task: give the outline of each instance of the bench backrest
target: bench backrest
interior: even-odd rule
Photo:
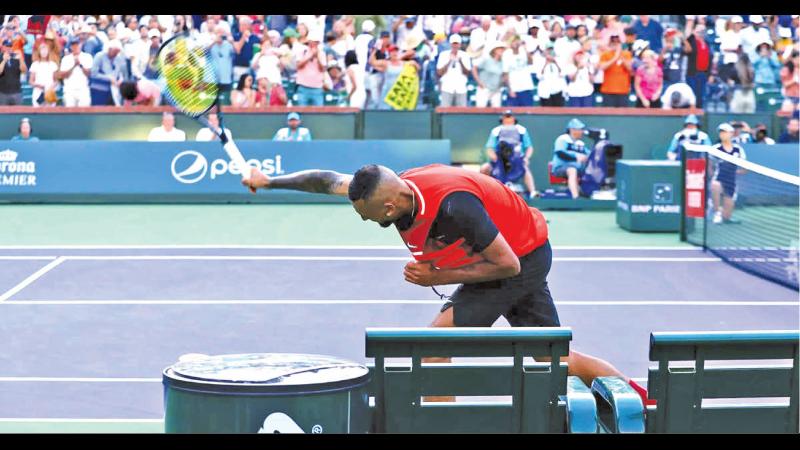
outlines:
[[[647,408],[647,432],[697,433],[774,432],[798,433],[798,346],[800,331],[784,331],[686,332],[657,332],[651,334],[650,361],[658,361],[658,367],[649,371],[648,389],[650,398],[658,400],[655,408]],[[731,364],[727,361],[791,359],[791,365],[777,365],[773,362],[755,365]],[[694,367],[669,367],[672,361],[694,361]],[[788,404],[765,399],[776,397],[789,398]],[[707,366],[706,361],[726,361],[726,365]],[[703,399],[725,399],[724,403],[708,402],[703,406]]]
[[[564,432],[565,408],[559,397],[567,394],[567,366],[559,360],[568,354],[572,334],[570,328],[367,328],[366,333],[366,356],[375,358],[371,391],[375,398],[374,432],[444,433],[465,432]],[[512,396],[511,404],[479,402],[432,403],[422,404],[421,396]],[[424,357],[513,357],[513,363],[421,363]],[[411,367],[386,364],[385,358],[411,358]],[[551,357],[550,363],[523,364],[523,357]]]

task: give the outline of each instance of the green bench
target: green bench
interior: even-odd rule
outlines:
[[[578,377],[567,377],[567,365],[559,360],[567,355],[572,334],[569,328],[520,328],[367,328],[366,333],[366,356],[372,358],[370,396],[374,397],[373,416],[373,432],[384,433],[535,433],[596,433],[598,429],[596,406],[591,391]],[[449,402],[422,402],[422,396],[511,396],[511,403],[463,401]],[[513,357],[512,363],[483,362],[422,363],[423,357]],[[523,363],[523,357],[551,357],[551,362]],[[387,362],[386,358],[411,358],[410,366]]]
[[[657,400],[657,405],[637,409],[633,402],[625,403],[624,399],[633,390],[622,386],[609,386],[605,378],[594,380],[592,388],[598,403],[600,426],[603,431],[620,432],[620,426],[636,432],[659,433],[798,433],[798,346],[800,331],[784,331],[696,332],[655,332],[651,334],[649,360],[658,362],[658,367],[649,370],[648,387],[649,398]],[[791,365],[770,363],[764,360],[787,360],[791,360]],[[788,398],[790,402],[774,402],[774,398]],[[719,361],[725,364],[706,365],[706,361]],[[741,363],[761,359],[757,365]],[[687,362],[693,363],[693,367],[685,367]],[[722,403],[713,400],[725,399]]]

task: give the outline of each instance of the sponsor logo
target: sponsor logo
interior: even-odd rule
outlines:
[[[631,213],[641,213],[645,214],[649,213],[664,214],[680,214],[680,205],[631,205]]]
[[[305,433],[305,431],[290,417],[287,414],[279,412],[275,412],[268,415],[265,419],[262,426],[258,431],[259,434],[272,434],[279,433],[284,434],[295,433]],[[318,424],[312,426],[311,433],[314,434],[319,434],[323,432],[323,427]]]
[[[240,168],[235,164],[224,159],[216,159],[209,162],[203,154],[193,150],[187,150],[177,154],[173,159],[171,165],[171,171],[174,178],[182,184],[193,184],[199,182],[208,176],[209,179],[214,180],[218,177],[227,174],[238,175],[242,173]],[[277,175],[285,173],[282,167],[282,155],[276,155],[275,157],[261,160],[251,159],[247,161],[248,167],[255,167],[267,175]]]
[[[673,204],[673,185],[670,183],[653,183],[653,204]]]
[[[10,149],[0,152],[0,186],[36,186],[36,165],[34,161],[18,161],[19,154]]]

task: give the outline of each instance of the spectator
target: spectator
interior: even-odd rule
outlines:
[[[295,112],[290,112],[287,117],[287,121],[288,127],[280,128],[273,137],[273,141],[311,141],[312,137],[308,128],[300,127],[301,122],[300,115]]]
[[[333,32],[335,39],[331,47],[340,65],[344,63],[344,56],[348,50],[355,50],[355,41],[353,37],[346,33],[346,24],[341,20],[334,23]]]
[[[739,58],[739,52],[742,45],[742,30],[744,27],[743,19],[739,16],[734,16],[728,21],[726,29],[720,36],[720,42],[721,62],[718,66],[718,72],[721,79],[727,81],[735,76],[735,65]]]
[[[767,126],[761,122],[754,128],[755,132],[755,136],[754,143],[772,145],[776,144],[774,140],[768,136]]]
[[[729,84],[722,81],[713,71],[709,76],[704,95],[705,109],[710,112],[728,112],[732,88]]]
[[[12,47],[14,43],[10,40],[4,40],[0,49],[2,53],[2,60],[0,60],[0,105],[22,105],[22,97],[21,74],[25,74],[28,70],[22,49],[14,50]]]
[[[275,84],[282,84],[282,79],[281,75],[282,69],[282,64],[280,59],[281,53],[279,49],[273,46],[270,39],[264,39],[258,52],[254,57],[251,65],[255,73],[256,80],[265,78],[269,81],[270,85]]]
[[[553,45],[553,49],[558,67],[563,68],[569,64],[574,54],[583,47],[577,38],[577,32],[574,25],[567,25],[565,35],[556,40]]]
[[[637,100],[636,106],[647,108],[661,108],[662,104],[660,99],[663,89],[663,75],[661,67],[658,65],[656,53],[652,50],[647,49],[643,54],[643,65],[636,70],[634,84]]]
[[[90,55],[81,51],[80,42],[78,38],[71,38],[69,46],[71,52],[62,58],[58,77],[63,80],[63,104],[67,107],[87,107],[91,105],[91,100],[88,75],[90,75],[93,65],[93,59]]]
[[[733,89],[733,93],[730,105],[730,111],[734,113],[755,113],[756,107],[756,101],[754,89],[754,70],[748,55],[743,51],[735,65],[735,78],[730,82],[735,83]]]
[[[531,75],[535,81],[538,81],[538,75],[541,71],[546,61],[545,53],[550,42],[541,20],[532,18],[529,22],[529,33],[522,37],[525,48],[531,54],[532,60],[530,67]]]
[[[800,106],[800,53],[795,49],[786,61],[780,71],[780,77],[782,85],[782,93],[784,97],[784,101],[780,110],[790,112],[797,111]]]
[[[215,141],[219,140],[219,136],[218,136],[216,131],[212,131],[212,129],[208,127],[204,127],[199,130],[196,135],[195,140],[198,141]],[[219,119],[217,114],[212,112],[207,115],[207,119],[209,123],[214,129],[214,130],[218,130],[220,126]],[[224,132],[229,141],[233,138],[229,128],[225,128]]]
[[[752,142],[753,138],[751,134],[751,130],[748,124],[744,121],[735,120],[730,122],[730,124],[733,128],[733,134],[731,138],[735,144],[744,144]]]
[[[574,54],[571,62],[565,70],[568,81],[566,91],[569,98],[567,106],[574,107],[593,107],[593,98],[594,86],[592,82],[595,70],[588,54],[584,50],[580,50]]]
[[[532,62],[532,56],[526,49],[519,36],[513,36],[511,43],[511,50],[504,52],[502,57],[503,64],[504,80],[508,89],[507,106],[515,106],[526,107],[533,106],[533,92],[534,86],[529,67]]]
[[[394,41],[395,45],[405,42],[407,38],[410,34],[420,34],[423,40],[425,38],[424,33],[417,22],[417,17],[412,15],[398,15],[392,25],[392,31],[394,34]]]
[[[621,37],[624,33],[625,25],[618,21],[618,15],[605,15],[601,17],[600,22],[602,23],[602,27],[599,32],[599,42],[601,50],[605,50],[610,45],[611,37],[614,36]]]
[[[798,133],[800,129],[800,122],[796,116],[788,121],[785,131],[781,134],[778,140],[779,143],[796,143],[800,142]]]
[[[129,78],[127,71],[127,63],[123,55],[121,54],[122,46],[119,40],[112,40],[109,44],[108,50],[97,54],[94,58],[91,74],[93,79],[103,80],[109,83],[111,95],[114,105],[118,106],[122,104],[122,98],[119,89],[121,83]]]
[[[771,42],[763,42],[757,46],[758,58],[753,62],[754,78],[754,82],[756,86],[768,89],[775,88],[780,85],[780,72],[781,66],[775,53],[772,48]]]
[[[440,79],[440,106],[459,106],[463,107],[467,106],[467,77],[472,66],[470,58],[467,55],[461,48],[461,37],[457,34],[450,35],[449,42],[451,47],[449,52],[440,54],[436,65],[437,73]]]
[[[120,84],[120,93],[125,105],[159,106],[161,103],[161,89],[158,84],[146,78],[143,78],[137,81],[125,81]]]
[[[686,64],[687,58],[683,51],[681,43],[682,39],[682,34],[677,30],[673,29],[669,29],[665,32],[664,43],[661,53],[660,61],[662,66],[665,90],[671,85],[677,83],[685,83]],[[678,42],[676,46],[676,39]]]
[[[124,47],[124,52],[125,56],[129,61],[130,70],[132,78],[137,80],[144,77],[144,73],[146,69],[149,58],[149,44],[148,31],[147,26],[143,25],[138,28],[135,35],[129,33],[130,38],[128,42]]]
[[[579,178],[585,171],[590,150],[581,139],[586,125],[574,117],[567,125],[567,132],[559,136],[556,140],[554,146],[554,155],[552,161],[552,174],[558,177],[566,177],[568,180],[568,188],[573,199],[578,198],[580,194],[579,182]]]
[[[535,188],[533,176],[529,169],[530,161],[534,151],[530,134],[526,128],[518,123],[511,110],[506,110],[500,118],[500,125],[492,129],[486,143],[486,152],[490,162],[482,165],[480,170],[484,174],[492,176],[504,183],[517,183],[522,178],[530,198],[539,196]],[[513,151],[509,154],[503,152],[506,145]]]
[[[21,119],[18,129],[19,134],[16,135],[11,138],[12,141],[21,141],[38,142],[39,138],[32,135],[32,127],[29,119],[26,117]]]
[[[161,46],[161,32],[157,29],[150,29],[148,33],[149,43],[147,63],[143,74],[146,79],[155,80],[159,77],[159,72],[157,58],[158,52]]]
[[[384,75],[382,70],[375,68],[372,62],[373,57],[377,61],[389,59],[389,54],[388,49],[391,44],[390,34],[387,30],[380,33],[380,39],[373,44],[369,50],[369,57],[366,68],[367,75],[366,86],[368,98],[366,108],[369,109],[378,109],[382,103],[382,99],[381,95],[383,84]]]
[[[730,223],[739,223],[731,219],[734,210],[737,190],[736,181],[737,174],[744,173],[737,166],[731,163],[711,157],[712,169],[712,179],[711,184],[712,202],[714,214],[713,219],[713,224]],[[732,156],[746,159],[745,150],[732,139],[733,127],[726,123],[718,125],[719,143],[713,147]]]
[[[483,56],[487,56],[491,50],[487,47],[497,41],[488,41],[487,38],[492,21],[491,16],[485,15],[481,17],[480,26],[473,29],[470,34],[469,39],[469,44],[467,51],[475,60]]]
[[[664,31],[662,26],[658,21],[651,19],[649,15],[639,15],[638,20],[634,23],[633,27],[636,34],[637,38],[646,40],[649,44],[649,48],[657,54],[661,52],[662,46],[662,36]]]
[[[626,27],[623,31],[624,40],[622,44],[622,49],[630,51],[636,57],[636,53],[634,45],[637,41],[637,37],[636,32],[633,27]]]
[[[296,31],[298,35],[297,40],[300,44],[307,45],[308,43],[309,30],[307,26],[302,23],[298,23]]]
[[[366,101],[365,75],[364,66],[360,64],[355,50],[350,50],[344,55],[345,67],[348,105],[355,108],[364,109]]]
[[[305,35],[318,33],[323,36],[325,29],[326,15],[298,15],[297,20],[297,29],[300,34],[302,43],[306,45],[306,41],[303,39],[304,35],[300,28],[302,26],[305,30]]]
[[[40,44],[34,53],[33,57],[33,61],[29,70],[29,84],[33,87],[32,92],[32,105],[36,107],[41,105],[50,106],[55,106],[57,98],[56,93],[57,84],[56,75],[58,71],[58,65],[50,56],[50,48],[44,44]]]
[[[687,83],[692,89],[697,99],[697,106],[702,108],[703,104],[703,96],[705,92],[705,87],[711,67],[712,56],[709,44],[705,41],[706,29],[704,24],[696,24],[682,43],[684,52],[688,57],[687,64],[686,79]]]
[[[542,106],[560,107],[564,106],[564,99],[563,92],[567,87],[564,73],[560,65],[553,47],[551,47],[546,50],[545,56],[546,60],[544,65],[538,75],[540,81],[537,87],[538,94]]]
[[[362,71],[366,71],[370,50],[375,41],[375,37],[373,33],[375,29],[375,24],[372,20],[368,19],[361,23],[361,34],[356,37],[354,43],[357,60]],[[346,68],[348,65],[346,62],[345,64]]]
[[[243,74],[249,72],[250,68],[250,63],[253,58],[254,48],[260,41],[258,37],[252,31],[252,19],[246,16],[242,16],[239,20],[238,28],[232,33],[233,41],[233,45],[236,55],[234,56],[232,77],[239,77]]]
[[[384,75],[382,83],[382,89],[380,95],[381,104],[379,105],[379,109],[387,110],[392,108],[386,101],[387,96],[403,69],[405,62],[400,57],[398,48],[394,45],[389,45],[388,49],[389,59],[377,60],[374,52],[369,63],[377,70],[381,71]]]
[[[684,128],[676,133],[671,141],[667,150],[667,157],[671,160],[681,160],[683,155],[683,144],[688,143],[699,145],[712,145],[709,137],[706,133],[699,129],[699,120],[696,115],[692,114],[687,116],[684,122]]]
[[[758,44],[767,40],[771,40],[770,31],[765,25],[763,16],[759,15],[749,15],[750,26],[742,30],[742,39],[741,43],[743,52],[747,54],[750,59],[753,60],[757,57],[756,51],[756,47]]]
[[[476,62],[472,69],[473,77],[478,85],[476,90],[475,99],[475,103],[477,107],[500,107],[502,102],[503,72],[502,55],[506,48],[505,44],[497,40],[496,42],[486,45],[488,52]]]
[[[96,29],[88,24],[84,24],[80,31],[80,37],[83,43],[82,47],[82,51],[96,57],[99,52],[103,50],[104,45],[100,38],[96,36]]]
[[[327,60],[321,45],[322,37],[319,32],[309,35],[308,46],[303,49],[302,55],[297,61],[297,72],[296,76],[297,90],[297,106],[323,106],[324,102],[323,83]]]
[[[231,94],[231,105],[238,107],[251,107],[255,106],[255,95],[254,80],[252,75],[245,73],[240,76],[236,87]]]
[[[616,107],[624,107],[628,106],[628,95],[631,89],[632,57],[631,52],[622,49],[619,34],[614,34],[610,36],[608,50],[602,53],[600,57],[599,70],[604,72],[602,84],[599,91],[603,94],[603,106]]]
[[[162,115],[162,125],[154,128],[149,132],[147,140],[151,142],[181,142],[186,140],[185,132],[179,129],[175,128],[175,119],[173,114],[169,112],[164,112]]]
[[[666,88],[661,98],[662,108],[665,109],[671,109],[694,108],[696,105],[696,98],[693,91],[689,85],[683,82],[681,82],[672,84]]]
[[[329,91],[333,94],[337,101],[346,97],[347,86],[346,85],[346,76],[344,72],[336,59],[331,59],[327,65],[327,70],[324,79],[324,90]]]

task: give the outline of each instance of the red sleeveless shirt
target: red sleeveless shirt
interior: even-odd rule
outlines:
[[[400,176],[415,194],[416,216],[412,225],[406,231],[400,231],[401,237],[417,261],[431,261],[436,268],[456,268],[482,260],[481,255],[470,255],[465,247],[463,238],[447,246],[437,245],[428,240],[428,236],[432,225],[438,213],[442,200],[448,195],[457,191],[466,191],[476,196],[482,203],[492,221],[518,257],[524,256],[545,243],[548,236],[546,221],[541,212],[535,208],[529,207],[519,195],[492,177],[463,169],[439,164],[435,164],[404,171]]]

